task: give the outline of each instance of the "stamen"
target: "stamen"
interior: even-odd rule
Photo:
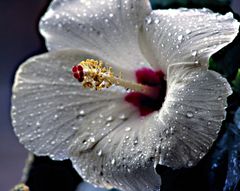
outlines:
[[[115,76],[113,72],[111,67],[108,68],[103,66],[103,62],[101,61],[97,61],[92,59],[88,59],[85,61],[83,61],[78,64],[79,65],[73,66],[72,71],[73,75],[78,81],[82,83],[83,87],[98,90],[100,90],[104,88],[108,88],[112,86],[113,84],[117,86],[121,86],[125,88],[130,90],[144,93],[148,93],[150,91],[151,87],[141,84],[125,80],[124,81],[121,77]]]

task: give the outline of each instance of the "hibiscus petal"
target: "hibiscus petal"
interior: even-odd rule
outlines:
[[[167,10],[157,10],[152,12],[151,15],[146,18],[144,26],[140,34],[140,38],[141,49],[152,66],[158,69],[161,69],[166,72],[169,65],[174,63],[187,62],[194,62],[206,65],[210,56],[231,42],[238,33],[239,24],[233,17],[232,13],[228,13],[225,15],[221,15],[217,13],[214,13],[207,9],[171,9]]]
[[[114,120],[110,123],[114,126],[117,126],[117,128],[98,142],[95,146],[88,150],[83,151],[80,145],[81,141],[77,141],[72,148],[71,159],[75,168],[85,180],[95,185],[108,188],[114,187],[126,191],[155,191],[160,189],[161,180],[159,175],[155,171],[155,163],[158,145],[159,145],[159,141],[157,127],[153,127],[152,123],[153,121],[152,117],[142,119],[137,116],[133,116],[121,124],[116,120],[119,112],[112,111],[112,116]]]
[[[55,0],[50,6],[47,12],[41,20],[40,24],[41,34],[45,37],[48,48],[52,50],[71,48],[87,51],[97,56],[113,66],[115,71],[119,69],[123,74],[130,73],[129,71],[144,66],[148,66],[147,62],[141,52],[139,48],[137,34],[142,23],[147,14],[149,14],[151,10],[149,1],[143,0],[119,0],[103,1],[87,0],[89,1],[75,0],[68,1],[60,0]]]
[[[198,66],[193,63],[191,64],[181,63],[170,66],[168,77],[168,90],[165,102],[164,103],[157,118],[157,122],[164,126],[161,133],[162,135],[160,154],[160,159],[159,163],[174,168],[189,167],[196,164],[207,152],[217,136],[223,120],[225,119],[225,112],[227,96],[232,93],[230,86],[225,78],[221,77],[221,75],[213,71],[210,71],[205,68]]]
[[[122,92],[103,91],[98,93],[89,90],[83,89],[78,81],[73,78],[71,71],[72,66],[87,58],[93,58],[81,51],[61,51],[54,53],[49,53],[34,57],[26,61],[18,70],[13,89],[12,110],[13,125],[16,133],[22,143],[31,151],[38,155],[51,155],[52,158],[61,160],[68,157],[68,148],[72,141],[77,131],[82,128],[82,121],[87,117],[94,115],[99,111],[106,108],[106,104],[117,101],[122,102],[123,96]]]
[[[160,186],[160,178],[155,172],[154,165],[157,146],[159,143],[156,138],[156,126],[153,130],[151,116],[141,119],[134,107],[124,101],[125,90],[115,87],[96,92],[88,89],[83,89],[80,83],[72,77],[71,70],[72,66],[87,58],[95,58],[88,54],[74,50],[66,50],[62,51],[49,53],[34,57],[26,61],[18,70],[13,89],[12,108],[12,117],[14,129],[20,141],[29,150],[38,155],[47,155],[56,160],[61,160],[69,158],[73,161],[74,166],[81,175],[89,182],[102,187],[109,187],[109,185],[126,190],[158,190]]]

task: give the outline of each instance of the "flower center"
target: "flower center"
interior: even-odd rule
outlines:
[[[86,61],[82,61],[77,65],[72,67],[72,71],[73,75],[85,88],[89,88],[97,90],[100,90],[104,88],[108,88],[113,85],[113,84],[117,86],[121,86],[132,91],[125,96],[125,101],[126,101],[136,107],[139,111],[141,116],[146,116],[152,112],[160,109],[165,97],[166,91],[166,83],[164,79],[164,75],[162,71],[154,71],[150,69],[146,68],[141,69],[136,71],[137,82],[133,82],[122,79],[121,77],[115,76],[111,68],[104,67],[102,61],[98,61],[91,59],[87,59]]]
[[[158,111],[161,107],[164,101],[166,93],[166,82],[164,79],[164,74],[161,70],[157,71],[154,71],[148,68],[144,68],[137,70],[136,73],[137,82],[147,86],[151,87],[151,93],[146,94],[145,92],[132,92],[128,93],[125,97],[125,100],[137,108],[138,108],[139,112],[141,116],[145,116],[155,111]]]

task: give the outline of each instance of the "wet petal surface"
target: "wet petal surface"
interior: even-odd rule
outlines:
[[[161,124],[163,128],[160,129],[161,133],[161,140],[160,159],[159,164],[165,165],[174,168],[189,167],[195,165],[208,151],[213,142],[216,138],[220,129],[222,122],[225,118],[225,111],[227,98],[232,92],[229,84],[221,75],[215,72],[206,70],[206,68],[197,66],[194,64],[179,63],[170,67],[167,82],[168,80],[168,89],[165,101],[156,119],[157,123]]]
[[[160,69],[166,73],[169,65],[182,62],[192,62],[199,63],[203,65],[207,65],[210,56],[228,44],[234,39],[238,32],[239,24],[233,17],[232,13],[228,13],[225,15],[221,15],[213,12],[207,9],[187,9],[180,9],[158,10],[152,12],[150,16],[145,19],[145,23],[139,38],[142,51],[152,66],[157,69]]]
[[[108,187],[112,186],[124,190],[158,190],[161,184],[160,178],[155,172],[154,166],[156,151],[156,146],[158,142],[156,135],[157,128],[152,128],[152,114],[145,118],[140,118],[137,110],[124,100],[126,92],[124,89],[112,87],[103,91],[95,91],[87,89],[83,89],[81,85],[77,80],[73,78],[71,68],[81,61],[92,56],[75,50],[66,50],[53,53],[49,53],[34,57],[28,60],[19,68],[13,89],[12,110],[12,116],[14,129],[21,143],[29,150],[38,155],[47,155],[56,160],[71,159],[75,168],[86,181],[101,187]]]
[[[91,0],[87,1],[77,0],[66,1],[62,0],[55,0],[50,6],[47,12],[41,20],[40,27],[42,35],[45,37],[47,45],[50,50],[56,50],[70,48],[74,48],[87,51],[97,56],[114,67],[116,72],[122,72],[122,74],[131,73],[130,71],[143,66],[148,66],[147,62],[139,49],[138,40],[138,31],[145,17],[149,14],[151,10],[149,2],[144,0],[134,0],[130,1],[120,0],[114,0],[108,1],[104,0],[98,1]]]
[[[14,130],[22,143],[31,151],[38,155],[49,155],[54,159],[62,160],[68,157],[68,147],[71,144],[76,133],[82,126],[82,122],[85,116],[96,115],[102,110],[112,109],[105,105],[112,102],[112,107],[123,102],[123,95],[124,91],[115,92],[107,91],[97,93],[94,91],[87,91],[72,77],[71,66],[91,56],[78,51],[69,50],[46,54],[31,58],[22,65],[18,71],[13,89],[12,108],[12,114]],[[91,134],[84,133],[85,139]]]

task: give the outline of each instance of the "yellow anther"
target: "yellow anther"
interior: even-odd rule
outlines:
[[[114,76],[114,75],[111,68],[108,68],[104,67],[102,61],[97,61],[92,59],[88,59],[85,61],[83,61],[78,64],[81,66],[82,66],[83,70],[84,77],[82,83],[84,88],[92,88],[96,90],[101,90],[101,89],[110,87],[112,84],[112,83],[109,79],[113,78]]]
[[[121,86],[127,89],[140,92],[147,92],[149,89],[149,87],[144,85],[122,79],[121,75],[120,73],[120,77],[114,75],[114,74],[111,67],[104,67],[103,62],[101,61],[97,61],[92,59],[88,59],[84,61],[82,61],[76,66],[74,66],[72,70],[75,78],[76,78],[82,83],[83,87],[98,90],[100,90],[104,88],[108,88],[113,85],[113,84],[117,86]]]

